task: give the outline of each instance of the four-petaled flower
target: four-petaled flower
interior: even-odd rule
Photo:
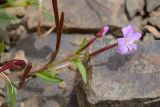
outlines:
[[[137,45],[133,43],[135,42],[133,41],[139,40],[141,37],[142,36],[140,32],[135,32],[135,30],[133,26],[129,25],[127,26],[122,28],[123,36],[125,37],[121,38],[118,38],[117,41],[118,45],[117,50],[118,53],[123,54],[127,54],[131,53],[131,52],[134,48],[136,50],[137,49]]]

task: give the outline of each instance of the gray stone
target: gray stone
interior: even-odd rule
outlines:
[[[155,12],[150,15],[151,17],[149,19],[149,23],[150,23],[155,26],[159,28],[160,30],[160,20],[159,22],[160,18],[160,8],[159,11]]]
[[[126,1],[126,5],[129,15],[131,16],[129,17],[133,17],[137,14],[135,13],[140,13],[142,16],[144,13],[143,9],[144,7],[144,0],[128,0]]]
[[[64,11],[65,15],[64,26],[64,28],[98,28],[104,25],[114,25],[120,27],[121,27],[127,24],[128,22],[128,20],[125,14],[124,7],[125,3],[124,0],[118,0],[120,1],[115,0],[109,1],[111,0],[93,0],[95,1],[89,0],[69,0],[61,1],[62,0],[58,1],[59,11],[60,12]],[[27,23],[28,29],[34,29],[37,27],[38,23],[39,16],[38,14],[38,10],[34,9],[33,7],[29,7],[26,11],[26,15],[28,18]],[[49,27],[55,26],[55,25],[54,21],[50,21],[48,20],[44,17],[42,17],[42,26]],[[43,3],[45,4],[46,10],[50,15],[53,15],[53,11],[51,3],[51,1],[47,1]]]
[[[143,41],[153,41],[154,40],[154,36],[150,33],[146,33],[143,39]]]
[[[39,9],[36,9],[33,7],[28,7],[26,10],[27,24],[27,28],[30,30],[37,29],[39,18],[40,20],[40,16],[38,10]],[[51,27],[55,26],[54,19],[53,21],[49,20],[45,17],[42,15],[41,18],[41,27]],[[52,16],[54,16],[52,6],[52,4],[50,0],[48,1],[47,1],[43,4],[47,7],[46,8],[45,12],[48,12],[46,13]]]
[[[89,7],[86,0],[68,0],[62,1],[60,0],[58,1],[60,10],[64,10],[65,14],[65,21],[64,26],[66,27],[83,28],[96,28],[101,26],[100,23],[99,17],[96,14],[92,9],[92,8]]]
[[[0,89],[6,88],[5,87],[5,82],[0,76]]]
[[[130,21],[130,25],[134,26],[137,31],[141,31],[142,27],[142,26],[144,23],[142,19],[142,17],[138,16],[131,19],[133,20]]]
[[[125,13],[125,9],[124,4],[125,6],[125,1],[123,0],[117,0],[119,1],[115,0],[93,0],[95,1],[91,0],[86,0],[86,1],[88,5],[96,14],[99,18],[101,26],[102,25],[107,25],[105,24],[109,25],[121,27],[127,24],[128,24],[128,20]]]
[[[0,41],[4,41],[6,44],[10,44],[10,42],[9,38],[7,34],[8,34],[6,30],[7,29],[0,29]]]
[[[44,107],[63,107],[61,106],[60,105],[58,102],[54,101],[47,101]]]
[[[36,96],[32,96],[34,97],[31,97],[22,102],[21,101],[19,105],[21,106],[19,107],[40,107],[40,102],[39,104],[40,98],[41,97]]]
[[[119,107],[130,106],[132,107],[136,105],[139,107],[143,107],[144,103],[147,100],[160,97],[159,90],[160,92],[160,76],[159,72],[160,72],[159,68],[160,64],[160,50],[158,50],[159,44],[160,46],[160,41],[148,42],[149,41],[145,42],[141,42],[139,45],[139,49],[136,51],[129,55],[121,55],[117,53],[114,49],[112,50],[107,51],[95,57],[89,61],[87,66],[91,66],[89,70],[88,71],[88,83],[86,84],[80,84],[80,89],[86,97],[86,101],[91,105],[85,107],[93,107],[106,106]],[[98,49],[101,47],[110,42],[103,38],[102,39],[97,41],[90,49],[90,52],[94,52],[92,51]]]
[[[56,41],[56,37],[55,33],[52,33],[46,37],[40,37],[35,33],[31,34],[27,33],[24,38],[20,39],[14,47],[12,51],[15,52],[13,51],[23,50],[28,58],[31,59],[42,59],[41,62],[45,60],[50,54],[53,50],[54,50]],[[78,48],[78,45],[80,45],[83,37],[84,37],[83,35],[79,34],[75,34],[71,35],[67,34],[63,34],[62,36],[61,47],[62,50],[60,51],[64,53],[63,55],[67,56],[68,55],[74,51],[74,50]],[[88,38],[92,37],[90,36],[86,37]],[[60,55],[59,53],[58,58]]]
[[[147,0],[147,11],[150,12],[154,10],[155,9],[160,6],[160,0]]]

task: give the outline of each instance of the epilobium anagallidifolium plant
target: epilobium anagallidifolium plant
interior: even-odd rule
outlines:
[[[0,65],[0,77],[5,80],[6,86],[7,94],[10,106],[10,107],[14,107],[16,100],[16,90],[25,86],[26,80],[27,78],[37,76],[35,77],[39,78],[45,82],[54,83],[59,83],[63,81],[64,80],[60,78],[56,75],[60,69],[68,66],[71,64],[75,64],[81,76],[84,83],[87,83],[87,72],[83,64],[83,62],[86,58],[90,58],[95,57],[103,52],[115,47],[116,47],[117,54],[118,53],[123,55],[132,53],[132,51],[137,49],[138,47],[134,42],[140,39],[142,35],[141,34],[140,32],[136,32],[133,26],[129,25],[125,27],[122,28],[123,36],[122,38],[118,38],[116,43],[108,45],[105,46],[93,52],[88,54],[84,54],[85,49],[86,49],[94,43],[97,39],[102,37],[106,35],[107,34],[109,30],[109,26],[105,26],[101,28],[97,34],[90,40],[88,42],[86,38],[83,39],[82,43],[78,49],[70,55],[60,60],[56,61],[55,60],[56,57],[59,51],[60,46],[61,42],[61,35],[63,26],[64,16],[64,12],[61,12],[60,18],[59,15],[57,0],[52,0],[53,9],[54,13],[55,26],[51,28],[50,32],[51,31],[54,30],[57,38],[56,41],[55,49],[51,54],[50,58],[47,63],[40,68],[36,70],[32,70],[33,67],[31,62],[28,62],[28,63],[23,60],[19,59],[13,59],[6,62],[1,62]],[[4,44],[0,42],[0,53],[5,50]],[[14,82],[16,81],[11,81],[10,78],[19,78],[18,84],[17,86]],[[18,72],[4,72],[7,70],[13,70],[14,68],[14,71],[20,71]],[[38,31],[40,30],[40,26],[39,25]],[[41,2],[42,4],[42,0],[38,0]]]

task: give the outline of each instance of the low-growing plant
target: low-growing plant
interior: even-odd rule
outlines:
[[[127,27],[122,28],[123,36],[124,34],[123,38],[118,38],[116,43],[111,44],[107,45],[93,52],[88,54],[84,54],[85,49],[86,49],[90,46],[98,39],[106,35],[106,34],[109,30],[109,27],[107,26],[102,27],[98,33],[90,40],[88,42],[86,38],[84,38],[79,48],[74,52],[68,56],[61,60],[55,61],[55,59],[59,51],[60,46],[61,42],[61,36],[63,29],[64,16],[64,12],[61,12],[60,17],[59,14],[57,0],[52,0],[52,2],[54,13],[55,27],[51,27],[53,28],[49,31],[50,33],[53,29],[55,31],[56,35],[56,42],[55,49],[56,50],[51,53],[49,61],[39,69],[32,71],[33,66],[31,62],[26,63],[24,60],[16,59],[10,60],[4,63],[2,61],[0,68],[0,77],[4,80],[6,84],[6,88],[8,99],[10,106],[10,107],[14,107],[16,100],[16,93],[17,95],[16,89],[19,89],[25,86],[25,83],[27,78],[35,76],[45,82],[52,83],[59,83],[63,81],[63,80],[56,75],[58,73],[58,69],[62,67],[65,67],[73,63],[76,65],[84,83],[86,84],[88,80],[87,77],[87,71],[83,65],[83,61],[88,58],[92,58],[102,53],[103,52],[113,48],[116,47],[117,52],[120,54],[129,54],[133,51],[131,50],[135,50],[139,47],[133,42],[141,38],[141,33],[135,31],[134,29],[135,28],[130,25],[126,26]],[[13,0],[7,0],[10,1],[1,6],[3,7],[12,6],[19,5],[14,3],[13,4]],[[19,79],[19,84],[15,85],[13,81],[10,80],[10,78],[14,78],[16,77],[20,78]],[[9,69],[20,70],[22,71],[20,72],[12,72],[10,73],[4,72]],[[5,50],[4,43],[0,43],[0,53],[1,53]],[[27,4],[24,5],[30,5],[30,0],[28,0]],[[41,13],[42,6],[42,4],[39,8]],[[39,3],[42,3],[42,0],[39,0]],[[39,33],[40,31],[40,25],[39,27]]]

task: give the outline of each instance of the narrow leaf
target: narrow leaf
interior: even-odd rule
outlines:
[[[76,52],[76,54],[80,54],[80,53],[82,49],[87,43],[87,38],[86,37],[84,38],[83,39],[82,43],[79,48]]]
[[[4,52],[5,46],[4,42],[0,42],[0,54]]]
[[[84,66],[80,60],[75,60],[72,62],[74,62],[78,69],[82,78],[85,84],[86,82],[87,84],[87,75],[86,70]]]
[[[7,90],[7,96],[9,101],[10,107],[15,107],[16,99],[16,92],[17,94],[16,89],[10,82],[7,82],[6,86]]]
[[[45,72],[39,72],[41,73],[36,73],[36,75],[37,77],[45,82],[52,83],[58,83],[63,81],[59,78],[55,76],[51,76],[49,73]]]
[[[57,73],[56,69],[52,67],[51,67],[48,69],[51,75],[51,76],[55,76]]]

